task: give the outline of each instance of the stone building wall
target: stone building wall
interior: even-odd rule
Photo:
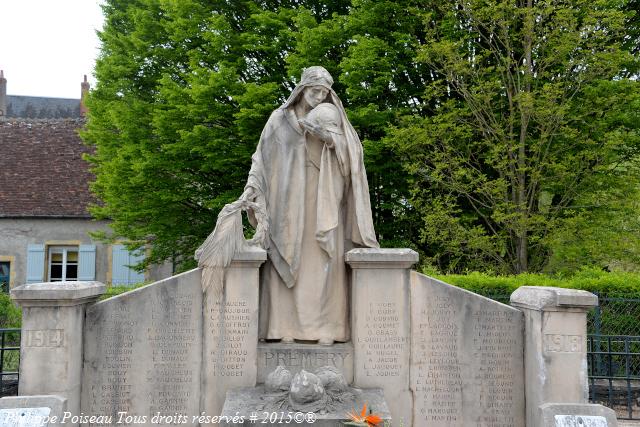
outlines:
[[[45,248],[51,246],[62,246],[95,245],[95,280],[105,283],[111,283],[112,267],[111,268],[112,247],[92,240],[88,233],[95,231],[108,229],[108,223],[104,221],[96,221],[88,219],[22,218],[0,218],[0,262],[6,260],[11,262],[11,288],[26,283],[27,253],[29,244],[45,245]],[[158,280],[172,275],[172,268],[170,264],[152,267],[145,275],[145,280]]]

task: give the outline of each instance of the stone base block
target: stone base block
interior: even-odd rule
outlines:
[[[593,404],[557,403],[549,403],[539,406],[540,418],[540,422],[539,427],[618,427],[615,412],[611,409],[601,405]]]
[[[26,396],[4,397],[0,400],[0,426],[5,427],[17,427],[24,426],[37,427],[67,425],[78,425],[72,424],[72,420],[63,418],[66,410],[67,399],[60,396],[52,395],[35,395],[33,396]]]
[[[287,344],[278,342],[274,343],[260,342],[258,346],[258,371],[257,380],[258,384],[264,383],[269,373],[273,372],[278,365],[282,365],[294,375],[303,369],[313,373],[317,368],[325,366],[332,366],[341,370],[348,384],[353,384],[353,344],[349,343],[339,343],[329,346],[324,346],[316,344],[303,344],[297,343]]]
[[[265,392],[262,386],[236,389],[228,391],[221,416],[220,425],[228,427],[241,427],[272,425],[282,426],[288,424],[298,426],[329,427],[343,427],[348,417],[347,413],[353,411],[359,412],[365,403],[370,410],[381,417],[385,423],[391,424],[391,415],[381,389],[356,389],[356,398],[350,402],[343,402],[330,411],[313,414],[298,412],[263,410]]]

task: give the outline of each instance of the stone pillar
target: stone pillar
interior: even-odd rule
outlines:
[[[251,247],[236,255],[226,272],[225,284],[222,294],[217,294],[210,289],[205,294],[203,300],[204,329],[203,344],[203,378],[201,392],[202,399],[201,408],[207,415],[216,416],[221,414],[226,394],[229,389],[240,387],[255,387],[257,377],[258,312],[259,302],[259,267],[267,258],[266,251],[256,247]]]
[[[3,70],[0,70],[0,119],[4,118],[7,114],[7,81],[4,75]]]
[[[95,302],[105,291],[105,285],[98,282],[48,282],[42,283],[27,284],[14,288],[11,292],[11,296],[22,309],[22,325],[19,388],[19,395],[57,395],[67,399],[67,410],[75,415],[79,415],[83,364],[83,333],[85,317],[85,310],[88,304]]]
[[[586,291],[560,288],[522,286],[511,295],[511,305],[522,310],[524,314],[525,334],[524,344],[525,364],[526,427],[540,425],[540,416],[539,407],[546,403],[588,403],[588,378],[586,352],[586,313],[598,304],[597,296]]]
[[[90,86],[89,82],[87,81],[87,77],[88,76],[84,75],[84,80],[81,84],[81,88],[80,109],[80,116],[85,117],[88,110],[86,104],[87,98],[89,94]]]
[[[346,255],[346,261],[352,268],[351,299],[351,330],[354,349],[354,386],[364,388],[382,388],[392,416],[393,425],[411,425],[412,411],[412,395],[409,388],[410,342],[410,304],[409,299],[410,269],[418,260],[418,253],[409,249],[380,249],[362,248],[349,251]],[[375,412],[376,408],[370,408]]]

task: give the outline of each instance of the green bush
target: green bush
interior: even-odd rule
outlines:
[[[143,286],[147,285],[149,283],[143,282],[135,284],[129,285],[112,286],[108,286],[106,292],[100,298],[100,300],[104,300],[113,297],[130,291]]]
[[[0,328],[21,328],[21,310],[11,299],[7,293],[0,293]],[[17,372],[19,364],[19,350],[9,350],[4,353],[3,365],[1,368],[2,372]],[[19,332],[6,332],[4,338],[5,347],[20,347],[20,336]]]
[[[4,293],[0,293],[0,328],[19,328],[21,325],[21,311],[19,307],[12,301],[8,294]]]

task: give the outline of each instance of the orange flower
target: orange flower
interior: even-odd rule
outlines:
[[[346,415],[352,420],[344,424],[349,425],[363,427],[376,427],[382,422],[382,418],[376,414],[371,414],[367,415],[367,407],[366,402],[362,409],[361,414],[358,415],[355,410],[356,409]]]

